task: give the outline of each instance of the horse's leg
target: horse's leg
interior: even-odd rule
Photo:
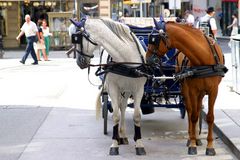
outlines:
[[[198,92],[192,88],[191,87],[190,94],[189,94],[191,98],[191,108],[192,110],[190,119],[192,126],[191,125],[190,144],[188,150],[188,154],[193,155],[197,154],[196,139],[196,124],[198,120],[198,110],[197,106],[198,102],[198,95],[195,95],[199,93]]]
[[[121,113],[120,124],[119,134],[120,138],[119,140],[119,144],[129,144],[128,139],[126,136],[126,131],[125,116],[125,111],[126,111],[128,96],[129,98],[130,94],[128,95],[129,94],[125,92],[124,96],[121,97],[121,104],[120,109]]]
[[[189,89],[186,81],[183,81],[181,84],[182,88],[181,89],[182,94],[184,98],[184,101],[187,113],[188,119],[188,134],[189,138],[188,138],[186,146],[188,146],[189,148],[190,144],[190,137],[192,130],[192,126],[191,117],[192,113],[191,102],[189,94]]]
[[[113,124],[114,122],[113,130],[113,134],[112,141],[113,139],[112,145],[111,145],[109,154],[112,155],[119,155],[119,148],[118,144],[119,140],[119,122],[120,118],[119,113],[119,94],[117,88],[113,86],[111,86],[111,90],[108,91],[109,95],[111,99],[111,103],[113,108]]]
[[[206,155],[212,156],[216,155],[216,154],[213,144],[213,131],[214,115],[214,106],[215,102],[218,92],[218,88],[216,88],[216,89],[208,94],[209,95],[208,104],[208,113],[206,118],[208,125],[208,131],[207,142]]]
[[[202,146],[202,143],[200,138],[199,137],[199,118],[196,124],[196,145],[198,146]],[[192,128],[192,124],[190,119],[192,118],[189,118],[190,117],[192,116],[188,114],[188,130],[189,138],[187,141],[186,147],[187,145],[187,148],[190,144],[190,136]]]
[[[198,114],[198,118],[199,116],[196,126],[196,145],[198,146],[202,146],[202,143],[200,137],[200,127],[199,122],[200,124],[200,118],[203,118],[200,116],[202,109],[202,101],[205,94],[200,94],[198,98],[198,102],[197,106],[198,112],[197,110]]]
[[[140,126],[141,116],[141,112],[140,105],[143,93],[143,89],[139,89],[139,91],[138,92],[134,94],[134,117],[133,117],[135,128],[134,140],[136,143],[136,155],[146,155],[146,151],[145,151],[141,136],[141,130]]]

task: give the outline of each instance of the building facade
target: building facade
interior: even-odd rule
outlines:
[[[35,23],[40,19],[46,19],[49,23],[50,30],[54,33],[51,39],[51,45],[54,47],[58,46],[63,47],[71,44],[68,36],[67,29],[69,22],[69,18],[75,15],[80,15],[80,11],[85,14],[89,15],[91,17],[108,17],[117,20],[123,16],[138,17],[157,17],[167,14],[184,18],[184,12],[191,9],[195,17],[195,18],[203,16],[205,14],[205,10],[210,6],[214,7],[216,11],[216,15],[215,16],[219,30],[218,34],[226,36],[230,35],[231,30],[226,28],[232,21],[231,15],[238,12],[238,0],[140,0],[131,0],[44,0],[16,0],[8,1],[0,0],[0,33],[3,37],[3,43],[5,48],[15,48],[26,44],[26,39],[22,37],[21,41],[16,41],[15,37],[16,37],[20,30],[20,28],[24,22],[24,16],[29,13]],[[174,9],[173,5],[173,1],[176,1],[176,5]]]

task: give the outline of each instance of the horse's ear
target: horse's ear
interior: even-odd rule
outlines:
[[[156,19],[154,18],[153,17],[154,24],[156,29],[159,30],[160,30],[160,28],[158,23]]]
[[[162,24],[164,21],[164,19],[162,15],[160,15],[159,19]]]
[[[86,14],[85,14],[81,12],[80,13],[81,20],[83,18],[87,18]]]
[[[71,18],[70,20],[71,22],[72,23],[77,27],[79,28],[84,27],[85,23],[86,19],[87,21],[86,17],[82,17],[80,21],[79,22]]]
[[[165,31],[165,22],[162,16],[160,16],[160,20],[158,23],[157,20],[154,18],[153,18],[155,26],[155,27],[157,30],[161,30]]]
[[[84,26],[87,19],[87,15],[81,12],[80,13],[80,17],[81,17],[80,21],[82,24],[82,28]]]

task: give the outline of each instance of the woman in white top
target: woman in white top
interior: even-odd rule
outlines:
[[[45,45],[47,58],[49,55],[50,41],[50,36],[52,36],[52,33],[49,32],[49,26],[48,28],[47,24],[46,20],[43,20],[42,23],[42,28],[41,26],[43,33]]]
[[[228,28],[228,29],[232,27],[231,37],[232,36],[239,34],[238,33],[238,25],[237,14],[233,14],[232,16],[233,20],[232,24],[226,27]]]

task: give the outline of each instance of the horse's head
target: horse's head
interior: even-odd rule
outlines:
[[[72,19],[69,20],[75,25],[76,29],[76,33],[72,34],[72,43],[78,44],[77,45],[77,63],[80,68],[83,69],[88,67],[90,63],[91,58],[95,57],[94,56],[93,53],[96,48],[98,44],[93,40],[91,38],[90,34],[86,31],[85,27],[85,23],[87,19],[85,18],[83,18],[79,21],[81,22],[78,22]]]
[[[166,32],[165,23],[161,18],[159,22],[157,22],[153,17],[155,26],[153,30],[149,36],[148,43],[148,47],[146,57],[148,63],[157,63],[158,59],[158,57],[162,57],[165,53],[166,54],[169,49],[170,49],[169,44],[170,43],[168,39],[167,33]]]

